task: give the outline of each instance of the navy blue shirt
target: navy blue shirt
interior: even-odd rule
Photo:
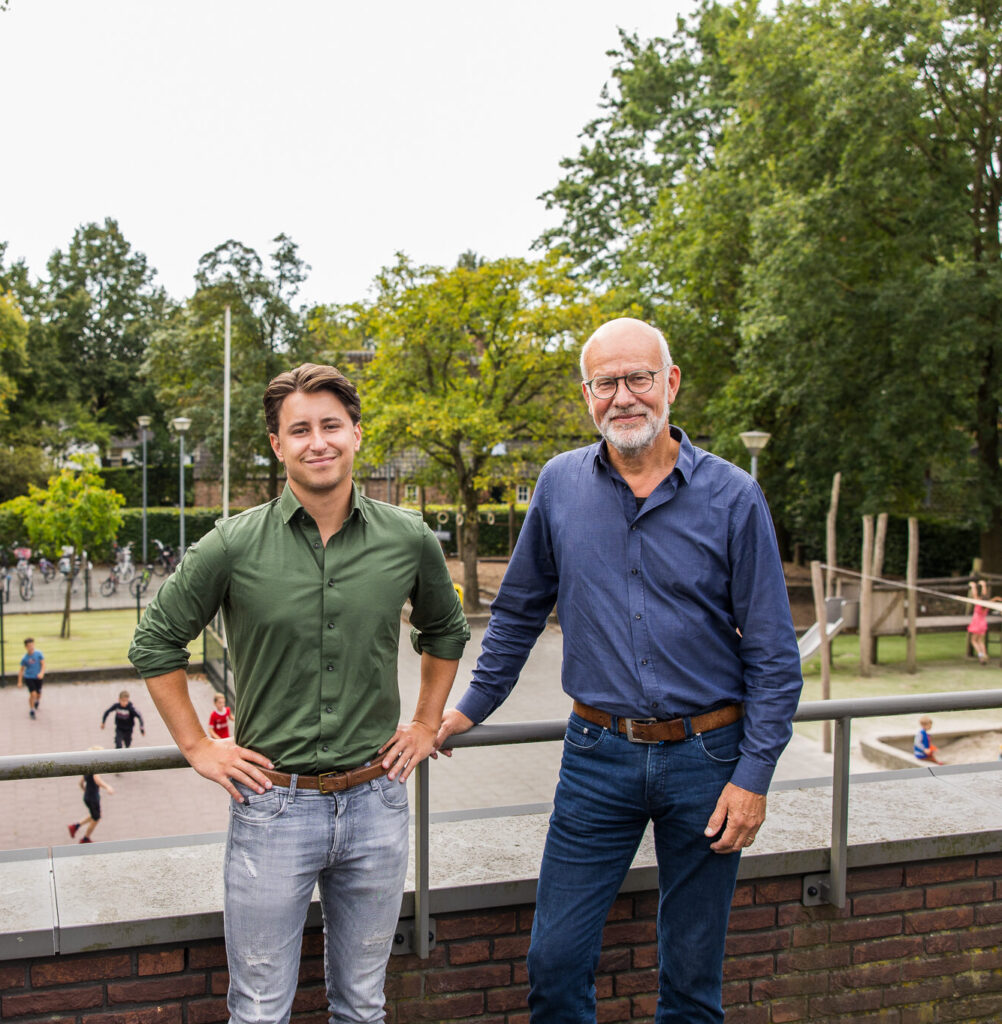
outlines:
[[[745,734],[732,783],[750,791],[765,794],[779,756],[788,741],[802,685],[800,659],[773,525],[762,491],[746,472],[692,445],[685,433],[675,426],[669,428],[680,446],[673,472],[641,503],[608,460],[604,441],[557,456],[543,468],[521,533],[497,597],[470,686],[456,707],[473,721],[479,723],[501,704],[511,690],[555,602],[563,635],[562,686],[568,696],[617,716],[665,718],[695,714],[731,702],[745,703]]]

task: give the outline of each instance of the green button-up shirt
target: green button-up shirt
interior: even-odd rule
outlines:
[[[442,659],[458,660],[471,634],[439,544],[418,513],[363,497],[353,485],[351,511],[342,528],[323,545],[316,524],[287,485],[280,498],[217,523],[213,530],[188,550],[175,573],[164,582],[135,632],[128,657],[146,679],[188,666],[187,644],[222,610],[235,681],[235,742],[268,756],[279,770],[305,774],[355,767],[372,757],[398,726],[400,709],[397,669],[401,611],[409,598],[414,647]]]

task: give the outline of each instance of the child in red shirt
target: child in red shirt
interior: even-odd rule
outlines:
[[[209,721],[210,735],[214,738],[225,739],[230,737],[229,722],[233,720],[233,715],[231,709],[225,705],[225,697],[223,693],[216,692],[214,696],[214,709],[210,715]]]

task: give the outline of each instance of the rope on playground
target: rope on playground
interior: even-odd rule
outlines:
[[[905,582],[883,578],[878,576],[868,575],[852,570],[822,563],[820,568],[840,574],[855,577],[863,581],[874,582],[906,590],[913,590],[917,593],[921,593],[974,606],[982,606],[996,611],[1000,610],[1000,602],[1002,598],[994,599],[983,599],[966,597],[917,586],[911,587]]]

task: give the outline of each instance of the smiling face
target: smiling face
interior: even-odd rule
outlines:
[[[624,381],[620,379],[614,396],[606,399],[596,398],[586,385],[582,385],[583,393],[596,426],[609,445],[624,456],[636,456],[651,448],[667,429],[670,403],[674,401],[680,380],[680,370],[673,365],[668,369],[656,373],[651,391],[637,395],[628,390]],[[607,323],[593,335],[584,354],[583,366],[586,380],[598,377],[624,377],[634,371],[659,371],[666,361],[659,336],[653,329],[639,321],[625,318]]]
[[[287,395],[282,402],[278,418],[278,432],[268,435],[277,459],[284,464],[288,481],[300,501],[310,497],[325,496],[350,488],[354,454],[359,450],[361,439],[361,426],[353,423],[345,404],[330,391],[321,390],[310,393],[296,391]]]

